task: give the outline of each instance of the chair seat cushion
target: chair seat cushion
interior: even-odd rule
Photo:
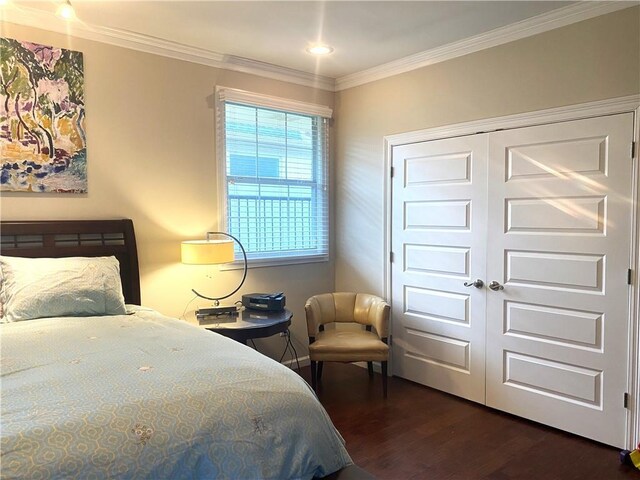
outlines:
[[[369,361],[388,361],[389,346],[381,341],[375,333],[364,330],[352,331],[353,330],[331,329],[317,333],[316,340],[309,347],[310,359],[313,361],[331,361],[346,362]]]

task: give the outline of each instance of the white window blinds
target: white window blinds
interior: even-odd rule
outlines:
[[[241,241],[250,259],[258,260],[311,259],[326,259],[328,255],[329,234],[328,201],[328,119],[332,111],[323,107],[221,88],[219,95],[224,136],[221,147],[223,153],[226,196],[226,215],[227,231]]]

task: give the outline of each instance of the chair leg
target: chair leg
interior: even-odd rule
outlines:
[[[317,384],[316,367],[316,361],[311,360],[313,361],[310,361],[311,373],[311,385],[313,390],[316,391]]]
[[[387,398],[387,390],[388,392],[387,385],[388,376],[387,373],[387,361],[383,361],[382,363],[381,361],[382,378],[383,386],[383,394],[384,398]]]
[[[373,369],[373,363],[374,362],[371,361],[367,362],[367,366],[370,379],[371,378],[372,378],[374,374]]]
[[[318,362],[317,380],[320,381],[321,381],[322,377],[323,367],[324,362],[322,361]]]

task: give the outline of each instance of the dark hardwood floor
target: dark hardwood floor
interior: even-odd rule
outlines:
[[[395,377],[389,379],[389,397],[383,400],[380,374],[370,381],[366,370],[353,365],[326,363],[318,396],[346,442],[347,448],[355,463],[380,479],[406,480],[473,479],[542,479],[640,479],[640,471],[619,463],[619,450],[504,413]],[[309,367],[304,367],[301,374],[310,380]]]

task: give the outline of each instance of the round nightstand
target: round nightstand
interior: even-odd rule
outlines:
[[[208,317],[201,321],[191,319],[190,323],[215,332],[235,340],[241,343],[246,344],[248,340],[258,338],[268,337],[278,333],[287,331],[290,325],[293,315],[291,311],[287,309],[275,312],[269,312],[250,309],[245,309],[241,313],[232,315],[221,315]]]

